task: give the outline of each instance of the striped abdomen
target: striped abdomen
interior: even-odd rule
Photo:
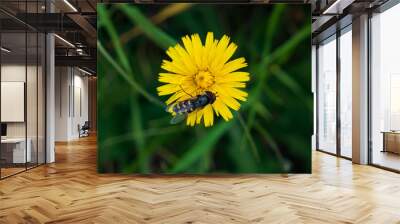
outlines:
[[[179,102],[173,106],[173,111],[178,114],[188,113],[192,112],[196,109],[195,106],[194,102],[191,100],[185,100],[180,102]]]
[[[174,105],[172,109],[176,114],[181,114],[193,112],[195,110],[199,108],[202,108],[208,104],[212,104],[215,100],[216,99],[214,94],[208,91],[207,91],[202,95],[198,95],[197,97],[179,102]]]

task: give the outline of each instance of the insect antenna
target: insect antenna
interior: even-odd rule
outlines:
[[[179,86],[183,92],[190,96],[192,99],[193,97],[193,96],[185,91],[182,87],[182,85],[179,85]]]

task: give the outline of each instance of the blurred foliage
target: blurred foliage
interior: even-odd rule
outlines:
[[[154,173],[311,173],[311,145],[313,100],[311,92],[311,14],[309,5],[287,5],[283,4],[267,5],[186,5],[178,4],[170,5],[98,4],[98,146],[98,172]],[[251,81],[247,88],[249,99],[235,115],[232,121],[226,122],[220,117],[211,129],[200,126],[188,127],[183,123],[178,125],[169,125],[171,116],[165,112],[163,102],[166,97],[157,97],[156,87],[161,84],[157,81],[162,59],[167,59],[165,49],[177,42],[185,35],[199,33],[203,40],[208,31],[214,32],[216,38],[221,38],[226,33],[239,47],[233,58],[244,56],[249,65],[246,69],[251,75]]]

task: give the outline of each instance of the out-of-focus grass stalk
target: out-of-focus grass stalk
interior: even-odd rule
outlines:
[[[155,24],[157,24],[161,23],[169,18],[174,16],[188,9],[194,5],[190,3],[180,3],[178,4],[173,4],[169,5],[164,8],[158,13],[156,15],[152,16],[150,20]],[[121,43],[125,43],[143,33],[142,29],[137,26],[124,33],[120,36]]]
[[[213,149],[213,147],[217,142],[220,137],[232,126],[234,122],[230,122],[224,122],[218,124],[209,131],[207,135],[202,138],[197,140],[194,144],[193,147],[188,150],[182,157],[173,167],[168,173],[176,173],[184,171],[193,163],[197,161],[200,157],[208,152]]]
[[[290,165],[286,159],[284,158],[279,149],[278,146],[271,135],[258,123],[257,124],[256,122],[255,127],[257,130],[265,139],[270,148],[272,149],[280,163],[283,171],[286,172],[290,169]]]
[[[164,158],[171,164],[177,163],[175,162],[179,159],[175,156],[177,155],[172,154],[171,152],[164,148],[162,148],[158,150],[158,153]]]
[[[252,105],[251,104],[258,99],[258,94],[260,87],[258,86],[263,85],[264,78],[267,74],[267,71],[266,64],[263,59],[271,57],[268,54],[270,50],[270,44],[266,42],[271,42],[273,39],[273,35],[274,35],[280,21],[279,19],[279,15],[281,11],[282,5],[278,4],[279,5],[275,5],[272,13],[268,20],[266,29],[265,30],[265,34],[266,36],[264,48],[262,52],[262,62],[256,66],[255,70],[259,73],[260,81],[257,82],[257,87],[254,87],[250,93],[248,102],[246,104]],[[250,119],[254,116],[251,108],[250,111]]]
[[[264,65],[264,67],[260,67],[260,69],[265,69],[265,66],[275,60],[278,60],[285,56],[290,52],[294,52],[294,51],[298,44],[300,44],[306,37],[310,36],[311,32],[311,24],[307,24],[286,42],[280,47],[272,53],[270,57],[263,58],[262,65]]]
[[[259,164],[254,163],[253,155],[250,151],[252,150],[241,150],[241,145],[247,145],[240,141],[243,134],[243,132],[238,123],[239,122],[235,122],[234,126],[232,126],[227,134],[228,135],[230,140],[229,143],[227,143],[225,147],[226,151],[226,159],[229,160],[230,158],[235,165],[235,169],[239,172],[256,172],[260,166],[259,165]]]
[[[154,136],[165,135],[182,131],[184,127],[180,126],[171,126],[173,127],[157,128],[143,129],[143,136],[148,138]],[[112,146],[113,145],[127,141],[132,140],[133,135],[135,140],[136,139],[140,137],[136,133],[132,132],[129,132],[122,135],[114,136],[107,139],[105,139],[104,143],[102,143],[104,147]]]
[[[286,7],[286,4],[278,4],[274,6],[274,9],[267,23],[267,28],[266,26],[265,33],[264,48],[262,52],[262,58],[265,58],[271,50],[271,44],[273,40],[274,34],[276,34],[276,30],[278,26],[279,22],[281,18],[281,15],[284,11]]]
[[[302,40],[310,35],[310,30],[311,26],[310,25],[306,25],[298,32],[286,42],[283,44],[270,55],[265,58],[263,58],[262,62],[259,66],[258,70],[260,75],[259,76],[259,80],[257,80],[257,84],[256,87],[254,87],[249,95],[249,99],[246,104],[251,104],[258,99],[264,84],[267,77],[267,75],[266,71],[268,68],[267,66],[272,62],[286,55],[293,51],[297,45],[301,43]]]
[[[276,74],[275,77],[281,82],[285,85],[295,94],[299,96],[300,96],[303,94],[304,94],[301,88],[298,84],[291,76],[281,69],[281,67],[277,65],[271,66],[271,69],[270,69],[272,73]]]
[[[259,153],[253,138],[252,137],[250,132],[243,118],[240,113],[236,113],[240,124],[243,129],[245,133],[245,137],[247,138],[249,142],[254,156],[259,163],[260,160]]]
[[[265,29],[265,34],[264,47],[261,53],[261,58],[263,59],[269,57],[269,53],[271,49],[271,42],[272,42],[277,29],[281,20],[280,19],[281,15],[286,7],[284,4],[278,4],[274,6],[274,7],[270,17],[268,19]],[[258,98],[261,93],[261,89],[263,88],[264,84],[267,74],[267,64],[261,63],[253,69],[259,74],[260,80],[256,83],[258,83],[256,87],[254,87],[249,95],[250,96],[249,100],[248,105],[254,105],[258,100]],[[251,130],[253,126],[257,112],[255,107],[251,107],[248,114],[247,130]],[[242,136],[241,142],[243,143],[245,139],[245,136]],[[244,144],[241,144],[241,147],[244,147]],[[263,67],[265,69],[259,69]]]
[[[136,6],[134,6],[127,4],[119,4],[118,6],[131,20],[133,22],[139,27],[140,27],[145,34],[158,45],[163,49],[167,49],[171,46],[175,45],[178,42],[171,37],[163,31],[156,26],[144,16]]]
[[[139,168],[140,168],[142,172],[144,172],[148,171],[148,164],[146,164],[146,159],[143,155],[142,151],[145,150],[145,137],[143,133],[142,120],[141,109],[138,103],[138,94],[134,93],[132,93],[130,105],[131,115],[131,126],[133,129],[133,133],[130,138],[134,140],[137,147],[138,152],[139,156]]]
[[[261,94],[263,88],[267,79],[267,68],[270,63],[274,60],[278,59],[283,56],[292,52],[299,43],[305,38],[310,35],[310,25],[306,25],[295,35],[277,49],[270,55],[268,55],[262,58],[262,62],[257,69],[259,74],[259,79],[256,86],[252,89],[249,95],[249,99],[245,106],[248,105],[252,105],[256,101],[257,101]],[[251,130],[254,124],[256,112],[255,108],[251,107],[249,112],[249,116],[247,126],[248,130]],[[272,28],[276,29],[278,20],[272,18],[268,27],[267,28],[267,33],[274,33]],[[272,15],[277,14],[278,18],[282,9],[277,5]],[[269,50],[269,45],[266,44],[265,47],[268,48],[263,50],[263,54],[268,54]],[[268,34],[267,40],[272,41],[273,36],[270,34]]]
[[[255,112],[256,110],[257,114],[264,118],[266,121],[271,118],[272,118],[272,114],[269,108],[268,108],[263,104],[259,102],[257,102],[253,105]]]
[[[135,83],[133,75],[133,71],[131,67],[127,56],[121,43],[120,43],[118,34],[113,24],[105,6],[101,4],[98,8],[99,18],[106,30],[110,37],[119,60],[121,62],[124,69],[126,71],[132,75],[131,80]],[[138,96],[137,91],[132,91],[130,106],[131,112],[131,127],[135,133],[139,136],[136,140],[133,135],[132,138],[135,142],[139,157],[139,166],[144,172],[146,164],[142,155],[145,148],[145,139],[143,135],[142,125],[141,112],[139,107],[137,101]],[[126,76],[129,77],[129,75]]]
[[[132,77],[127,74],[127,72],[122,69],[118,64],[108,53],[103,46],[98,40],[97,43],[97,47],[99,51],[103,56],[126,81],[132,86],[134,90],[138,91],[141,94],[147,99],[151,102],[158,106],[165,107],[165,104],[160,101],[149,93],[138,84]]]
[[[119,40],[117,31],[111,21],[112,21],[109,15],[105,6],[106,5],[99,5],[98,10],[99,15],[99,19],[109,35],[112,43],[117,54],[118,58],[122,65],[125,71],[127,71],[132,74],[132,70],[129,61]]]
[[[290,75],[286,72],[279,66],[277,65],[273,65],[275,66],[271,66],[271,73],[275,74],[276,79],[282,83],[290,89],[295,95],[299,97],[306,106],[311,110],[312,110],[313,104],[310,104],[311,101],[307,101],[307,99],[303,96],[307,96],[307,95],[298,83],[293,79],[291,75]]]

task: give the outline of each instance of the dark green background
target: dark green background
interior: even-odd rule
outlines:
[[[311,15],[309,5],[195,5],[155,25],[148,20],[169,5],[98,4],[98,172],[148,173],[311,173],[311,145],[313,100],[311,92]],[[233,121],[226,122],[220,117],[216,119],[213,127],[207,128],[202,126],[188,127],[183,123],[178,125],[169,125],[171,116],[165,112],[162,104],[168,97],[158,97],[156,89],[160,84],[157,80],[162,59],[168,59],[165,50],[185,35],[199,33],[203,41],[208,31],[214,32],[215,37],[220,39],[224,33],[239,46],[233,58],[244,57],[250,66],[241,70],[250,72],[251,79],[246,90],[249,94],[248,102],[243,103],[239,113],[235,112]],[[137,26],[143,31],[140,35],[121,43],[120,35]]]

